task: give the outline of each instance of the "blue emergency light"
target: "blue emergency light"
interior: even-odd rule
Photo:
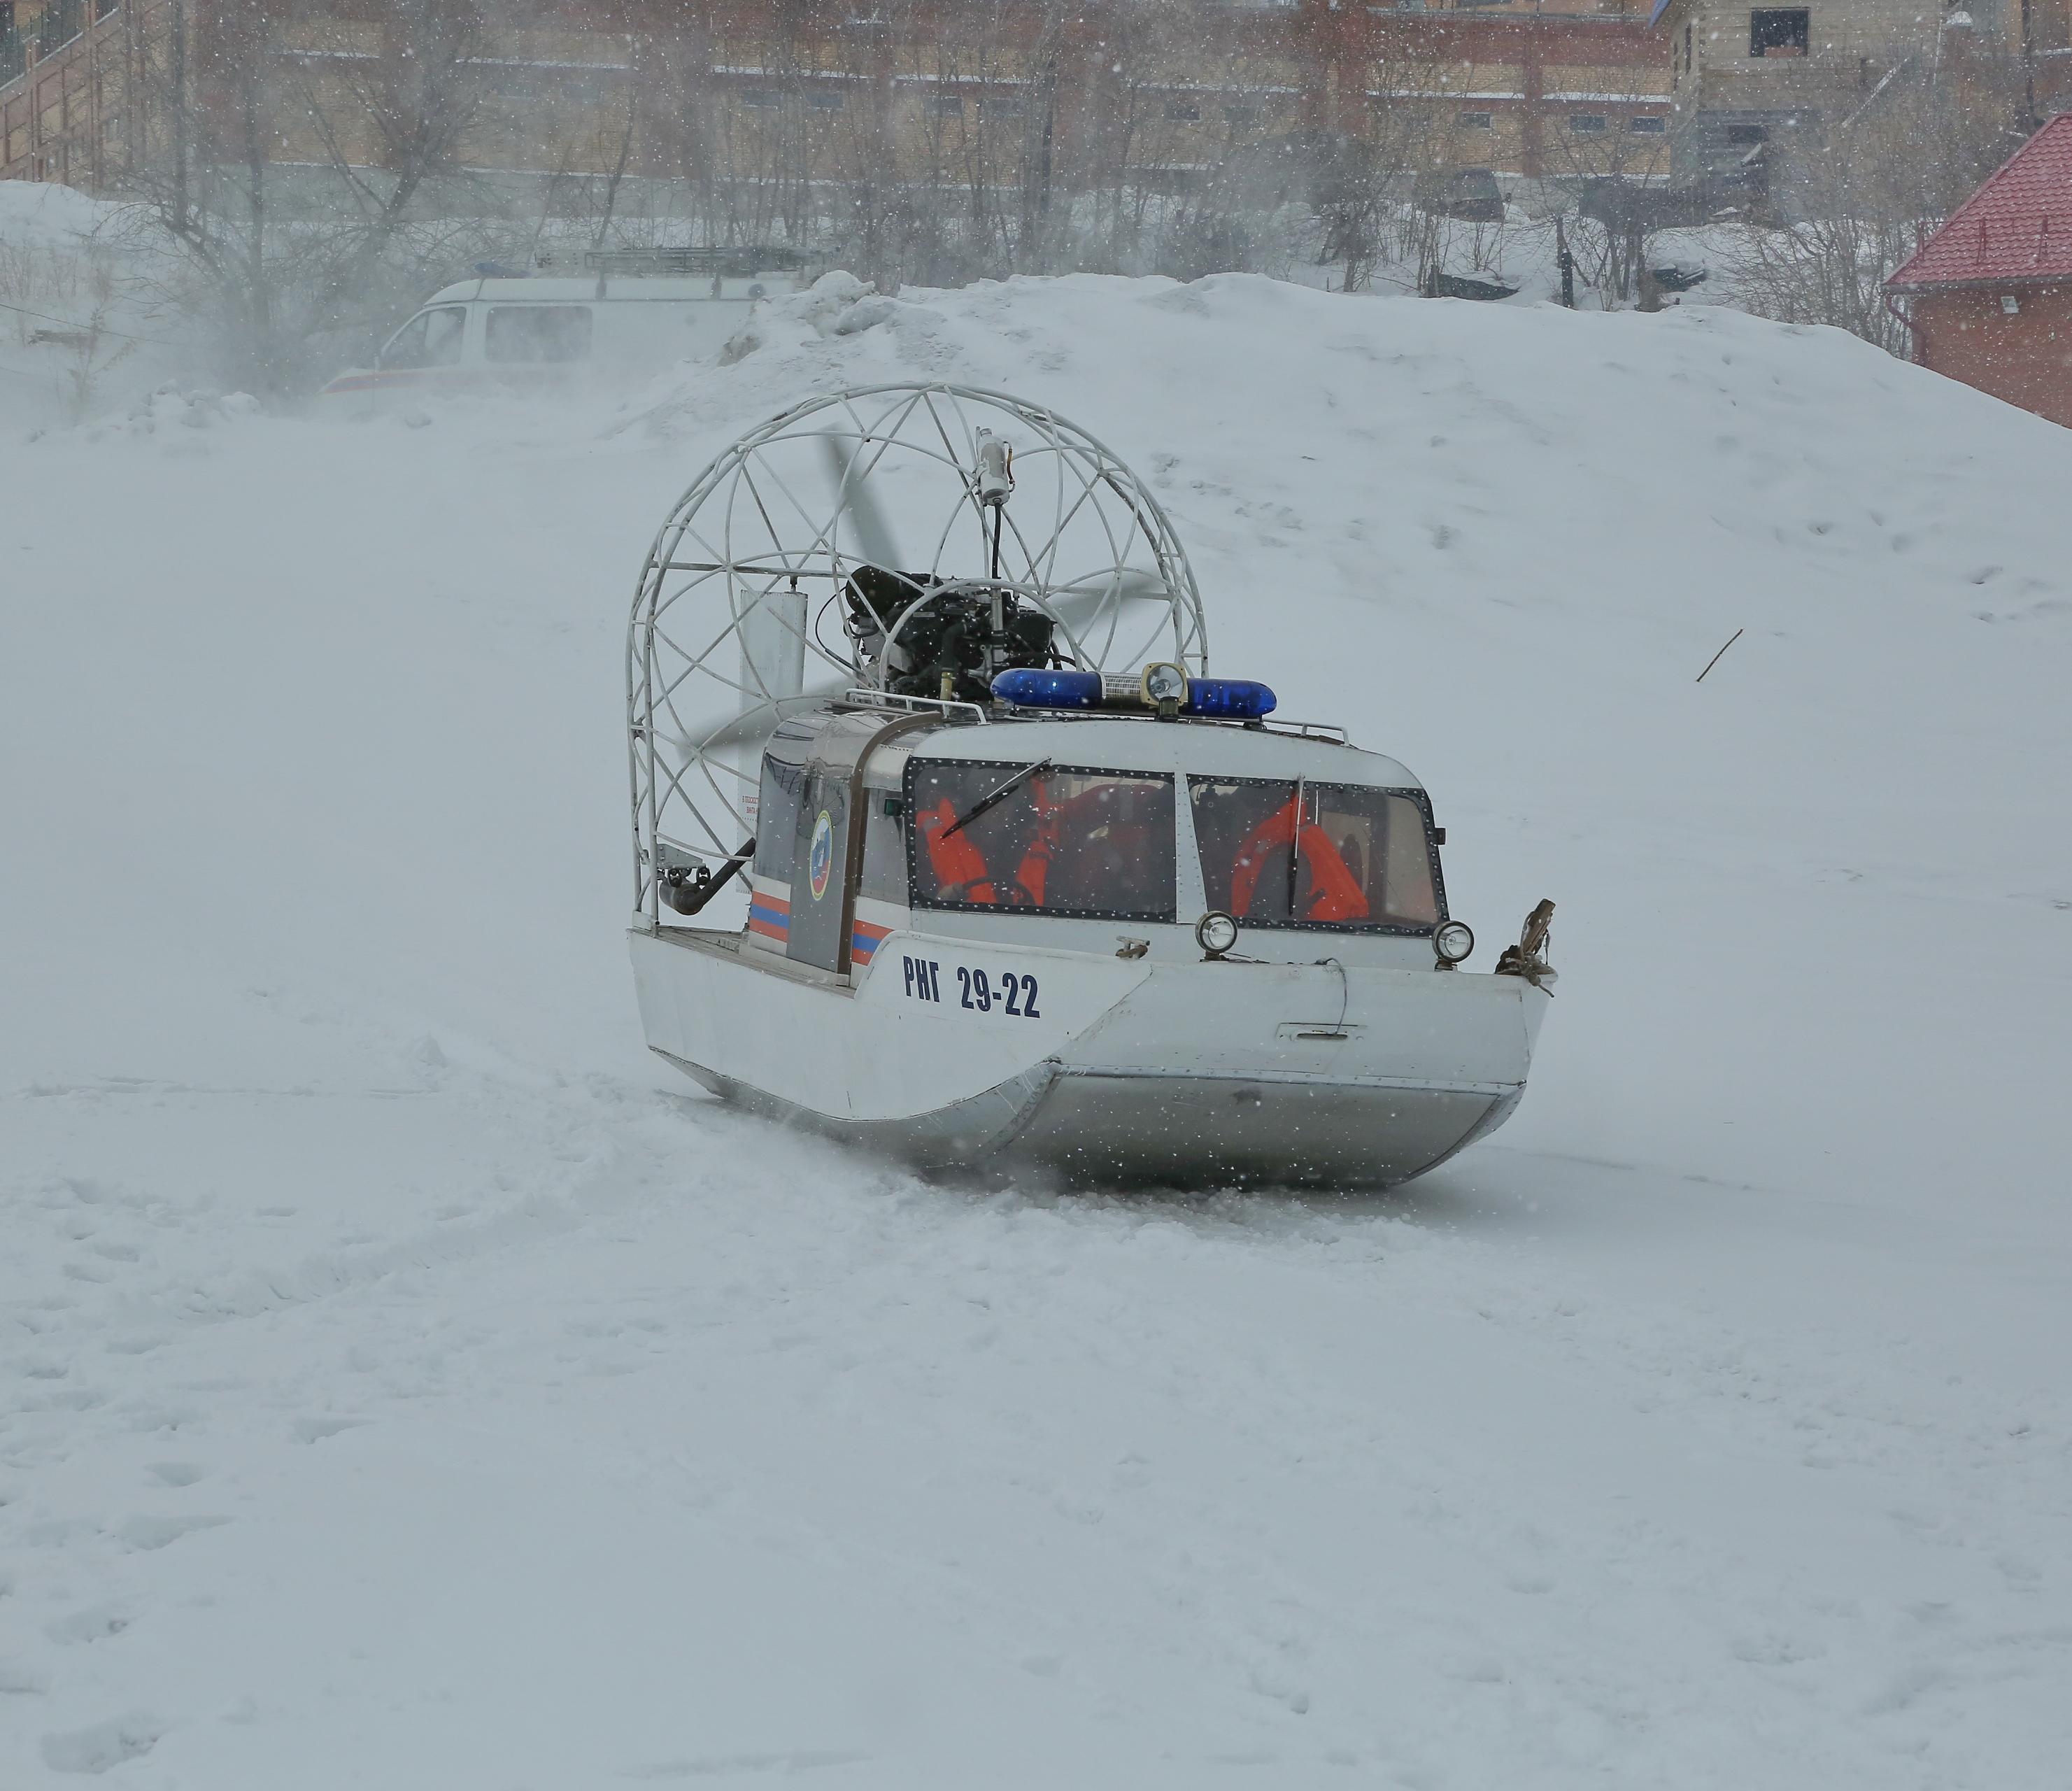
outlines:
[[[1063,709],[1089,709],[1100,707],[1104,694],[1103,679],[1098,673],[1063,669],[1022,669],[1004,671],[994,677],[990,689],[995,699],[1022,706]]]
[[[1262,718],[1276,709],[1277,700],[1273,690],[1260,681],[1239,679],[1189,678],[1187,701],[1182,706],[1181,714],[1221,719],[1248,721]]]
[[[1097,673],[1067,669],[1018,669],[1002,672],[993,679],[990,690],[997,700],[1024,707],[1091,710],[1105,706],[1139,708],[1145,706],[1133,686],[1125,695]],[[1183,716],[1250,722],[1261,718],[1276,709],[1277,700],[1272,690],[1263,683],[1251,680],[1191,677],[1186,680],[1187,697],[1179,709]]]

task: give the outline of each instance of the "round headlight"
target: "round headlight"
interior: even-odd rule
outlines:
[[[1145,701],[1154,706],[1166,703],[1184,704],[1188,696],[1188,677],[1183,668],[1175,664],[1162,662],[1149,665],[1142,673],[1141,686]]]
[[[1202,916],[1194,929],[1197,941],[1210,957],[1220,957],[1235,945],[1239,933],[1238,923],[1231,914],[1221,911],[1211,911]]]
[[[1470,955],[1474,945],[1474,937],[1470,928],[1465,923],[1454,920],[1445,922],[1437,929],[1434,937],[1435,952],[1441,963],[1450,966],[1463,961]]]

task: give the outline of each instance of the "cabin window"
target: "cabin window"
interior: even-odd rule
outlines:
[[[1253,925],[1322,927],[1423,933],[1435,927],[1444,915],[1426,800],[1421,793],[1283,780],[1191,778],[1190,797],[1208,905]]]
[[[393,337],[380,356],[383,368],[413,368],[454,364],[459,360],[466,318],[463,307],[444,306],[419,313]]]
[[[908,854],[914,902],[923,907],[982,910],[1001,908],[1063,916],[1170,921],[1175,917],[1174,787],[1170,775],[1008,763],[915,761],[907,771]]]
[[[1810,10],[1807,9],[1758,9],[1751,11],[1750,55],[1753,57],[1803,57],[1807,51],[1810,34]]]
[[[756,844],[754,867],[754,875],[786,884],[791,880],[799,808],[807,776],[806,768],[766,756],[763,764],[754,829]]]
[[[504,364],[567,363],[586,357],[590,351],[593,314],[586,306],[528,305],[490,307],[487,318],[484,352],[487,361]]]

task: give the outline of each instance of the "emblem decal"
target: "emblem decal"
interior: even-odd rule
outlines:
[[[812,898],[816,901],[824,897],[830,880],[833,847],[833,830],[829,813],[824,809],[818,813],[810,844],[808,861],[809,885]]]

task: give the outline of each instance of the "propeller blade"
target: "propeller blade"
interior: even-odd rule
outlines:
[[[1049,597],[1050,606],[1060,619],[1075,629],[1106,607],[1118,607],[1121,603],[1137,600],[1168,601],[1170,587],[1157,572],[1126,568],[1116,578],[1096,585],[1090,584]]]
[[[847,671],[834,677],[805,686],[798,694],[760,703],[715,727],[710,733],[696,738],[688,733],[677,736],[672,743],[683,755],[722,753],[751,743],[759,748],[788,712],[840,694],[857,683],[857,674]]]
[[[888,570],[898,570],[902,563],[893,532],[865,476],[857,467],[861,446],[855,453],[845,452],[841,440],[834,433],[823,432],[820,437],[828,466],[837,488],[838,509],[849,518],[862,560]]]

